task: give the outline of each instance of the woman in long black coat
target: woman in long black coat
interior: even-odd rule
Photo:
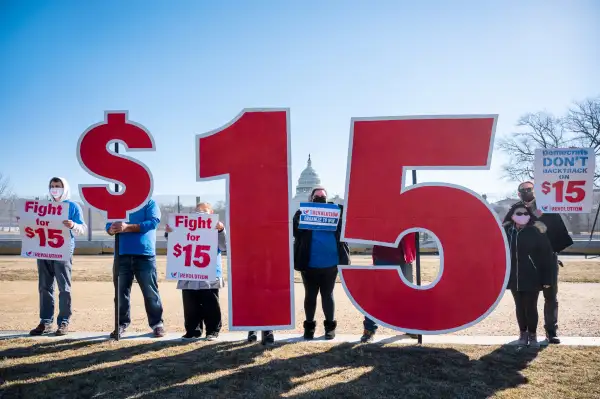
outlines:
[[[507,289],[511,290],[515,302],[517,320],[520,331],[519,344],[524,346],[539,347],[536,333],[538,322],[538,313],[537,306],[539,294],[542,288],[546,288],[554,283],[552,276],[556,273],[557,263],[551,246],[546,234],[546,226],[542,223],[522,204],[517,204],[510,209],[507,215],[508,222],[503,224],[508,238],[511,260],[511,271]]]

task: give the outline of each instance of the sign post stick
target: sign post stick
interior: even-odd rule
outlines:
[[[417,286],[421,286],[421,279],[420,256],[420,237],[419,232],[416,232],[415,237],[415,252],[416,250],[415,259],[416,271],[415,269],[416,277],[416,282]],[[412,169],[412,181],[413,185],[417,184],[417,171]],[[417,337],[418,341],[418,344],[422,344],[422,336],[420,333]]]
[[[114,301],[115,307],[114,311],[115,319],[115,340],[119,342],[120,336],[119,303],[119,284],[120,280],[119,273],[119,251],[119,233],[115,234],[114,249],[113,271],[114,291]],[[119,144],[115,142],[115,152],[119,154]],[[119,189],[119,184],[115,184],[115,192],[118,193],[120,188]]]

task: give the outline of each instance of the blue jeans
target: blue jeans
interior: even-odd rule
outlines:
[[[408,281],[412,283],[413,281],[413,273],[412,264],[401,264],[399,265],[403,274]],[[364,329],[374,333],[378,329],[378,325],[374,321],[367,317],[366,316],[363,323]],[[374,265],[381,265],[379,266],[388,265],[392,265],[391,263],[386,261],[380,260],[376,260]]]
[[[59,312],[57,320],[58,325],[64,323],[68,323],[72,314],[71,299],[71,288],[72,258],[68,261],[64,261],[46,260],[38,259],[37,264],[39,280],[38,287],[40,302],[40,322],[47,325],[52,324],[54,320],[55,301],[54,296],[54,284],[56,280],[59,291]]]
[[[155,256],[119,255],[119,324],[125,328],[131,323],[130,308],[130,294],[134,276],[140,287],[144,298],[144,302],[149,325],[152,329],[163,326],[163,321],[162,317],[163,311],[162,303],[158,289],[156,262]]]

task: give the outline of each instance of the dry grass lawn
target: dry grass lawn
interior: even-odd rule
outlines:
[[[0,377],[6,381],[0,388],[0,398],[178,398],[182,397],[261,398],[289,397],[296,398],[336,397],[343,398],[484,398],[600,398],[600,348],[550,347],[541,351],[511,347],[434,347],[363,345],[280,344],[267,348],[242,342],[193,343],[163,342],[135,342],[35,341],[20,339],[0,341]]]

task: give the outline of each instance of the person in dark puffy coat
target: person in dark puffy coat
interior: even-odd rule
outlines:
[[[511,271],[507,288],[510,289],[515,301],[517,321],[520,329],[519,345],[534,347],[539,347],[536,333],[538,322],[538,314],[537,305],[540,292],[543,288],[549,288],[554,282],[552,277],[556,272],[557,263],[549,240],[546,235],[546,226],[535,217],[528,208],[521,204],[517,204],[509,210],[507,215],[508,221],[503,224],[507,235],[511,260]]]

